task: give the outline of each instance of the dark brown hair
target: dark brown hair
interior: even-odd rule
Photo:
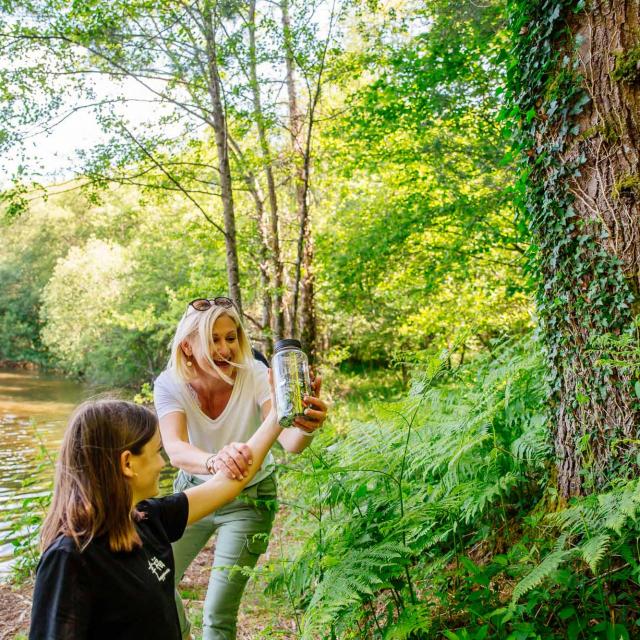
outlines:
[[[153,436],[157,428],[157,419],[151,411],[133,403],[115,399],[101,399],[85,402],[78,407],[71,418],[64,436],[56,469],[52,505],[41,529],[41,546],[44,551],[59,535],[71,536],[82,551],[96,536],[106,535],[111,551],[129,551],[142,544],[133,522],[140,516],[132,507],[132,490],[121,469],[120,456],[126,449],[137,455]]]

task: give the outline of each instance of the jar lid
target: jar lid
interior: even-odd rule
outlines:
[[[295,348],[300,349],[302,348],[300,340],[295,339],[282,339],[277,341],[274,348],[274,354],[285,349],[290,348]]]

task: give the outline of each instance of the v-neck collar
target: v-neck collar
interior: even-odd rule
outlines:
[[[198,402],[197,395],[197,391],[187,382],[185,382],[185,391],[189,402],[191,402],[196,411],[199,412],[202,417],[212,423],[216,423],[222,420],[230,410],[230,406],[238,392],[239,384],[241,377],[244,372],[241,368],[239,368],[233,384],[232,392],[227,402],[225,407],[218,417],[212,418],[205,413]]]

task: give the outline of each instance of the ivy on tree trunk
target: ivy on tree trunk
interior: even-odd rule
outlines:
[[[625,361],[607,362],[597,345],[602,336],[618,336],[633,333],[640,270],[638,197],[640,193],[639,131],[640,115],[640,68],[627,63],[640,51],[639,6],[637,0],[604,0],[587,3],[576,0],[527,2],[519,0],[510,2],[511,27],[516,35],[509,75],[511,98],[508,114],[518,122],[518,144],[523,157],[520,185],[520,210],[529,225],[534,248],[530,266],[539,283],[537,303],[550,366],[552,434],[556,453],[558,490],[563,498],[588,492],[604,485],[614,472],[618,476],[635,472],[638,404],[634,391],[631,369]]]

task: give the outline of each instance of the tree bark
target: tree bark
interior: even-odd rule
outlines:
[[[281,0],[282,22],[283,29],[290,129],[290,133],[295,166],[295,174],[294,179],[298,226],[299,224],[295,269],[291,322],[292,328],[300,337],[311,361],[315,359],[317,348],[317,326],[315,308],[313,261],[313,247],[309,222],[308,195],[311,151],[310,147],[315,108],[319,96],[320,82],[319,76],[316,92],[310,104],[306,135],[303,134],[304,119],[298,105],[294,66],[294,51],[288,5],[288,0]]]
[[[260,276],[262,309],[259,329],[261,334],[259,339],[266,355],[271,355],[273,348],[273,337],[270,329],[272,322],[272,317],[271,313],[272,305],[271,291],[269,275],[269,251],[268,232],[264,207],[264,197],[256,177],[246,161],[241,149],[233,137],[229,136],[230,149],[249,192],[253,197],[256,214],[256,222],[259,230],[258,249],[258,263]]]
[[[593,337],[605,333],[620,334],[632,331],[640,284],[640,76],[640,24],[638,0],[596,0],[584,11],[566,16],[571,35],[564,49],[569,57],[575,56],[574,42],[581,43],[577,52],[582,86],[591,99],[573,121],[580,127],[577,135],[569,136],[562,157],[562,166],[579,166],[579,171],[567,178],[574,216],[565,244],[560,243],[541,259],[544,283],[543,304],[551,307],[560,299],[564,301],[562,310],[546,321],[545,333],[562,334],[566,350],[550,347],[551,367],[557,372],[554,435],[560,495],[564,497],[586,493],[606,483],[613,475],[631,471],[636,461],[633,441],[638,438],[638,399],[634,397],[630,371],[624,364],[602,364],[602,352],[593,349]],[[556,267],[566,251],[572,251],[575,269],[558,287]],[[599,300],[623,300],[629,301],[602,309]],[[559,132],[548,130],[546,144]],[[597,318],[609,318],[605,327]],[[548,171],[544,179],[554,180]],[[619,285],[610,284],[617,276]]]
[[[222,102],[221,84],[218,67],[214,17],[213,9],[210,2],[206,0],[203,6],[202,17],[206,49],[208,76],[208,88],[212,106],[214,134],[219,165],[219,175],[225,232],[226,259],[229,294],[242,316],[242,302],[240,285],[239,266],[237,251],[235,216],[227,135],[226,115]]]
[[[281,257],[279,238],[279,219],[277,194],[272,165],[272,159],[266,133],[260,94],[260,88],[257,73],[257,61],[255,31],[256,27],[255,18],[256,0],[251,0],[249,7],[249,65],[250,81],[253,99],[254,114],[268,191],[270,214],[270,232],[265,235],[270,250],[273,275],[273,321],[272,332],[274,341],[282,338],[284,333],[283,281],[283,267]]]

